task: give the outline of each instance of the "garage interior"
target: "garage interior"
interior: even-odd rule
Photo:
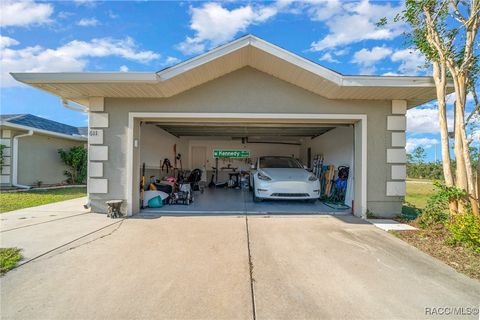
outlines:
[[[297,123],[257,123],[167,122],[147,120],[141,122],[139,144],[141,185],[144,189],[140,191],[141,214],[292,214],[351,214],[354,203],[353,171],[354,167],[354,125],[347,123]],[[254,202],[250,184],[249,174],[256,159],[262,156],[284,156],[293,157],[319,178],[321,183],[321,196],[317,201],[293,200],[264,200],[260,202]],[[193,198],[186,201],[172,201],[182,179],[187,181],[194,168],[201,172],[200,182],[191,185]],[[215,157],[214,153],[225,150],[246,151],[239,157]],[[348,177],[342,177],[347,185],[337,189],[338,170],[343,167],[348,167]],[[177,184],[172,183],[173,177],[177,180]],[[151,201],[152,197],[159,201]]]

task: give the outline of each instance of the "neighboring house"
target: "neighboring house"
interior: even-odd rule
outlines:
[[[71,101],[84,106],[89,115],[89,195],[93,210],[106,212],[105,201],[111,199],[125,199],[128,215],[140,212],[139,189],[142,164],[146,163],[147,171],[161,173],[160,162],[167,157],[173,163],[173,145],[182,156],[184,168],[193,168],[204,165],[208,169],[216,165],[211,151],[219,149],[248,149],[252,157],[263,155],[293,155],[309,165],[316,154],[325,156],[325,164],[349,165],[350,171],[347,205],[353,204],[354,215],[365,217],[368,210],[380,216],[394,216],[400,213],[406,189],[406,154],[405,150],[406,110],[435,99],[435,86],[432,77],[380,76],[349,76],[340,74],[258,38],[248,35],[196,57],[158,72],[143,73],[127,72],[103,73],[12,73],[16,80],[59,96],[66,102]],[[212,202],[211,211],[217,210],[214,205],[225,203],[226,199],[220,198]]]
[[[74,146],[87,144],[86,129],[75,127],[29,114],[10,114],[0,116],[1,144],[5,145],[4,152],[4,162],[1,174],[1,186],[26,187],[35,186],[40,182],[45,186],[63,183],[66,179],[64,172],[67,168],[59,157],[58,149],[68,149]]]

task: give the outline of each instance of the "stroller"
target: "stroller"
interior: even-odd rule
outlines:
[[[201,191],[202,194],[204,190],[204,188],[202,187],[200,187],[199,183],[201,180],[202,175],[202,171],[201,170],[197,168],[192,171],[187,179],[187,182],[190,184],[192,192],[193,191]]]

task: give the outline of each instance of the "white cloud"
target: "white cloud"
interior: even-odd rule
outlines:
[[[1,36],[0,34],[0,49],[2,49],[8,47],[14,46],[19,44],[20,43],[16,40],[12,38],[5,36]]]
[[[99,21],[95,18],[94,17],[92,18],[83,18],[79,21],[77,23],[78,26],[88,27],[89,26],[95,26],[99,25]]]
[[[426,61],[423,55],[419,51],[412,49],[405,49],[401,50],[397,50],[392,54],[391,59],[394,62],[399,62],[401,63],[398,70],[401,74],[406,75],[417,75],[421,72],[421,68],[426,65]]]
[[[88,64],[88,59],[92,57],[100,57],[115,56],[134,61],[144,63],[160,58],[160,54],[152,51],[140,51],[132,38],[127,37],[123,39],[102,38],[85,41],[74,40],[64,45],[54,49],[46,49],[40,46],[35,46],[18,49],[13,49],[10,47],[3,48],[2,52],[0,64],[2,68],[1,79],[2,86],[14,86],[19,84],[10,77],[9,72],[42,72],[83,71]]]
[[[337,50],[333,53],[337,56],[343,56],[349,53],[350,49],[349,51],[349,48],[343,48],[345,49]]]
[[[456,93],[454,92],[452,93],[446,97],[446,102],[447,104],[451,104],[453,105],[456,99]],[[474,101],[473,95],[470,93],[468,93],[466,98],[466,102],[469,103]]]
[[[169,56],[168,56],[164,62],[163,64],[166,65],[173,65],[179,63],[181,60],[175,57]]]
[[[407,139],[406,146],[406,151],[409,153],[413,152],[415,148],[420,147],[425,148],[423,149],[428,149],[438,144],[439,144],[439,140],[430,138],[409,138],[411,139]]]
[[[390,23],[385,26],[377,26],[376,24],[380,19],[385,17],[391,22],[397,13],[401,11],[402,5],[393,8],[391,4],[373,4],[366,0],[359,2],[342,2],[341,8],[335,11],[335,14],[329,17],[325,22],[329,32],[325,37],[311,44],[311,51],[322,51],[326,49],[332,49],[339,46],[343,46],[367,40],[390,40],[400,35],[403,31],[404,26],[401,23]]]
[[[400,74],[398,73],[389,71],[389,72],[384,73],[381,75],[386,76],[399,76]]]
[[[93,8],[96,7],[96,3],[95,0],[74,0],[74,3],[78,6],[84,6],[89,8]]]
[[[333,57],[331,53],[327,52],[328,53],[322,54],[324,55],[319,58],[320,61],[325,61],[333,63],[339,63],[340,61],[334,58]]]
[[[39,3],[29,0],[20,1],[10,0],[2,0],[0,3],[0,25],[3,27],[10,27],[14,26],[21,27],[25,27],[31,25],[50,23],[52,21],[50,18],[54,10],[53,5],[46,3]]]
[[[129,70],[128,66],[124,65],[122,65],[121,67],[120,65],[119,71],[122,72],[128,72]]]
[[[438,116],[438,110],[435,106],[434,108],[414,108],[407,111],[407,132],[414,133],[439,133],[440,130]],[[450,111],[447,114],[447,120],[449,131],[453,129],[453,115]]]
[[[358,51],[354,54],[352,62],[365,66],[371,66],[389,56],[392,52],[391,48],[383,47],[374,47],[370,50],[364,48]]]
[[[307,10],[307,12],[311,20],[318,21],[324,21],[334,16],[342,11],[342,3],[338,0],[325,0],[321,1],[312,1],[305,3],[311,5]]]
[[[107,13],[108,17],[112,19],[116,19],[119,18],[119,15],[114,13],[112,10],[108,10]]]
[[[62,11],[58,13],[58,18],[61,19],[65,19],[69,18],[69,17],[74,15],[74,13],[66,11]]]
[[[377,47],[372,48],[371,50],[364,48],[354,53],[353,57],[352,62],[358,64],[363,67],[361,73],[366,74],[371,74],[376,71],[375,64],[380,61],[386,58],[392,54],[392,49],[385,47]]]
[[[196,34],[192,37],[188,37],[182,42],[177,45],[177,49],[186,54],[195,54],[233,39],[239,32],[244,32],[250,25],[261,23],[266,21],[278,13],[278,7],[274,5],[270,6],[254,6],[249,4],[230,10],[215,2],[209,2],[200,7],[191,7],[191,16],[190,27]]]

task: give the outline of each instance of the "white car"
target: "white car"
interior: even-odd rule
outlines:
[[[250,185],[252,189],[253,197],[253,201],[256,202],[266,199],[301,200],[307,200],[313,202],[319,198],[320,194],[320,183],[318,178],[310,172],[298,161],[292,157],[270,156],[265,156],[257,159],[256,165],[252,166],[252,171],[250,177]]]

